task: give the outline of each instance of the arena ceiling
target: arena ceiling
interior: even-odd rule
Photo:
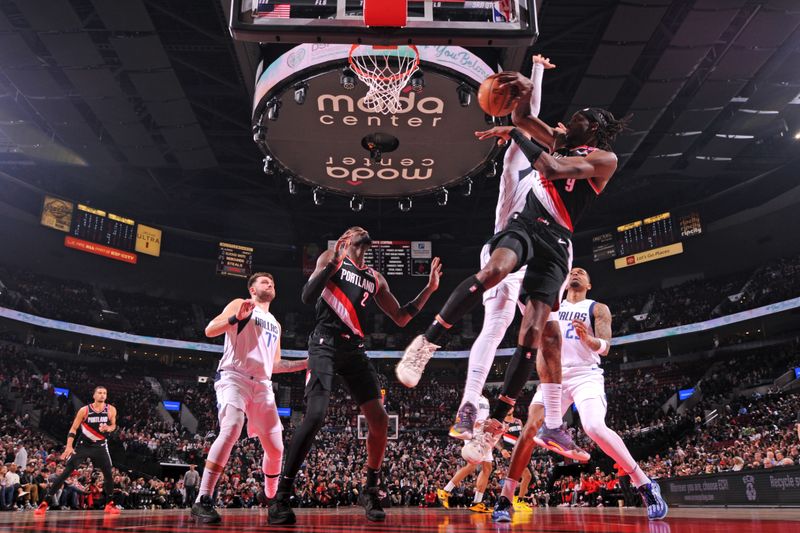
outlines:
[[[351,212],[345,198],[332,198],[316,207],[308,190],[292,197],[283,180],[266,177],[250,129],[250,97],[260,51],[253,45],[233,42],[226,28],[227,0],[0,0],[0,191],[42,190],[116,211],[157,226],[267,245],[306,242],[358,222],[389,238],[455,236],[461,245],[477,245],[486,238],[493,222],[496,179],[478,179],[469,198],[454,192],[448,206],[439,208],[433,198],[416,200],[410,213],[401,212],[394,201],[370,201],[359,215]],[[638,0],[634,1],[543,0],[539,14],[541,35],[533,51],[548,55],[559,67],[544,76],[542,118],[553,124],[586,105],[606,107],[618,116],[633,112],[632,130],[617,140],[622,169],[607,189],[607,197],[582,225],[584,233],[685,204],[738,186],[739,199],[748,200],[746,183],[768,172],[776,194],[794,185],[791,170],[800,153],[800,64],[800,7],[795,0]],[[530,71],[529,50],[507,50],[503,57],[506,67]],[[266,56],[281,52],[271,47]]]

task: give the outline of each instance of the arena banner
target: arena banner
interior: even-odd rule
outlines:
[[[42,225],[67,233],[70,231],[74,206],[72,202],[58,198],[49,196],[45,196],[40,221]]]
[[[683,253],[683,244],[679,242],[670,245],[652,249],[620,258],[614,260],[615,269],[620,269],[655,260]]]
[[[0,307],[0,317],[44,327],[130,343],[208,352],[222,352],[222,347],[214,344],[150,337],[120,332],[49,319],[10,309]],[[703,322],[620,337],[612,340],[612,345],[618,345],[657,339],[675,335],[693,333],[788,310],[800,308],[800,297]],[[391,350],[368,350],[368,357],[373,358],[388,358],[399,359],[403,352]],[[437,351],[434,357],[440,359],[468,358],[470,351]],[[306,350],[282,350],[282,355],[291,358],[307,357]],[[514,348],[507,348],[497,350],[497,355],[505,357],[513,355]]]
[[[137,226],[136,242],[135,249],[138,252],[157,257],[161,256],[160,255],[162,236],[162,230],[141,224]]]
[[[800,506],[800,465],[759,470],[747,470],[705,475],[670,478],[658,480],[662,494],[670,506]]]

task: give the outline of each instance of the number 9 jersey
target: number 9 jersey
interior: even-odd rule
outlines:
[[[590,335],[594,335],[594,308],[596,301],[589,299],[585,299],[579,302],[572,303],[565,299],[560,304],[559,310],[550,314],[550,321],[558,321],[562,337],[561,356],[562,367],[582,367],[596,365],[600,365],[600,355],[587,347],[579,338],[575,330],[573,321],[580,321],[585,325]]]

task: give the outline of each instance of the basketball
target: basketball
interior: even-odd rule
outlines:
[[[514,99],[518,92],[512,87],[508,87],[500,88],[500,83],[497,78],[499,74],[493,74],[484,80],[480,86],[478,93],[478,101],[481,108],[489,115],[499,117],[506,116],[512,112],[514,105]]]

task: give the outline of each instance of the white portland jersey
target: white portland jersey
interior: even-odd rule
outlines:
[[[276,352],[278,348],[281,331],[280,325],[272,314],[255,307],[248,320],[232,326],[225,335],[223,355],[218,366],[218,370],[236,371],[261,380],[270,380]]]
[[[500,182],[494,230],[495,234],[505,229],[511,215],[516,212],[521,212],[525,207],[527,195],[539,180],[539,172],[532,169],[532,165],[522,152],[517,144],[512,141],[509,146],[504,157],[502,174]]]
[[[565,299],[561,303],[558,311],[551,313],[550,320],[558,320],[562,337],[561,360],[563,368],[600,365],[600,355],[586,347],[579,339],[572,324],[573,320],[579,320],[585,324],[590,335],[594,335],[594,307],[596,302],[588,298],[576,303],[571,303]]]

